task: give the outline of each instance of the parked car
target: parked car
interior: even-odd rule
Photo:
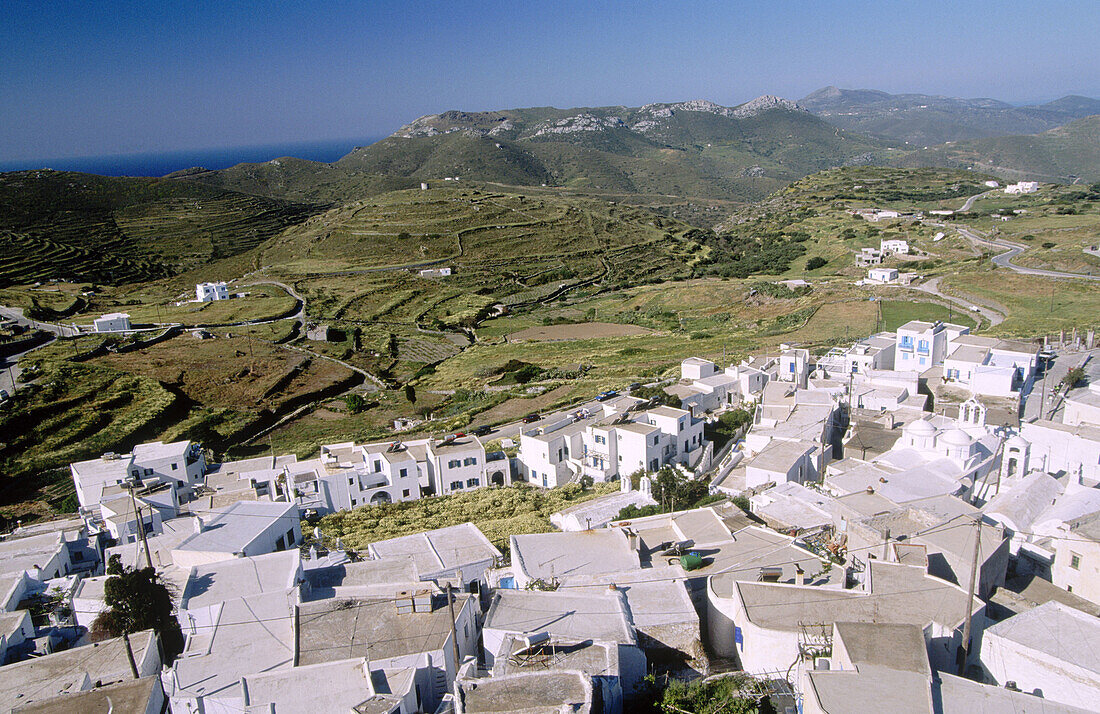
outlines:
[[[642,384],[638,382],[634,382],[629,385],[628,390],[632,392],[633,391],[638,389],[642,387]]]
[[[489,425],[485,425],[474,428],[472,431],[472,434],[479,437],[484,436],[490,434],[493,430]]]
[[[531,423],[538,421],[541,417],[538,413],[532,413],[523,417],[522,421],[524,424]]]
[[[618,392],[614,390],[608,390],[597,395],[596,399],[601,402],[606,401],[618,396]]]
[[[0,390],[0,402],[3,402],[9,399],[9,394],[5,391],[7,390]]]

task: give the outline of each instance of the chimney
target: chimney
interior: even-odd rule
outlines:
[[[805,572],[800,566],[796,565],[795,582],[796,585],[805,585]]]
[[[193,522],[194,533],[199,534],[203,532],[204,528],[204,522],[201,516],[194,516],[192,520]]]

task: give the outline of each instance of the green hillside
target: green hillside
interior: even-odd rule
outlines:
[[[1033,180],[1064,183],[1100,181],[1100,115],[1077,120],[1067,125],[1036,135],[998,137],[955,143],[916,152],[900,159],[899,166],[940,166],[954,168],[970,168],[1012,180]]]
[[[1068,96],[1045,104],[1016,107],[993,99],[968,99],[918,94],[893,94],[872,90],[853,90],[828,87],[816,91],[799,100],[799,105],[843,129],[873,136],[902,145],[920,148],[951,142],[1000,136],[1038,133],[1058,127],[1080,118],[1100,113],[1100,100],[1077,96]]]
[[[757,201],[791,180],[834,166],[885,162],[891,153],[883,142],[841,131],[784,99],[763,97],[735,108],[699,100],[639,107],[535,108],[485,112],[451,111],[419,118],[380,142],[356,149],[332,165],[289,159],[243,165],[220,171],[187,171],[172,177],[253,194],[300,201],[344,201],[428,182],[434,184],[447,178],[519,186],[552,186],[597,193],[642,195],[661,200],[671,195],[713,201]]]
[[[189,182],[142,178],[113,178],[69,172],[29,171],[0,174],[0,287],[55,278],[118,284],[164,277],[247,251],[279,232],[317,212],[320,208],[242,194]]]

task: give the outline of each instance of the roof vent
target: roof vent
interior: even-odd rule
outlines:
[[[866,493],[869,495],[873,495],[875,492],[874,488],[870,486],[869,485],[866,489]]]

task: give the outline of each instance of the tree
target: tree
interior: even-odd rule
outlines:
[[[127,568],[122,565],[120,556],[116,554],[110,558],[107,569],[108,577],[104,584],[104,601],[108,609],[98,615],[92,625],[92,632],[115,637],[151,629],[160,636],[167,652],[174,654],[182,650],[183,636],[173,612],[173,598],[167,587],[161,582],[155,568]]]
[[[806,264],[806,270],[814,270],[825,266],[829,262],[821,256],[814,256],[809,259]]]
[[[358,394],[349,394],[344,397],[344,402],[349,413],[356,414],[362,412],[366,406],[363,397]]]
[[[1067,389],[1071,389],[1085,377],[1085,370],[1079,366],[1071,369],[1067,372],[1060,385]]]
[[[415,404],[416,400],[416,395],[414,386],[411,384],[406,384],[404,388],[404,393],[406,398],[409,403]]]
[[[399,346],[396,334],[390,332],[387,343],[387,352],[390,357],[397,358],[399,354]]]

